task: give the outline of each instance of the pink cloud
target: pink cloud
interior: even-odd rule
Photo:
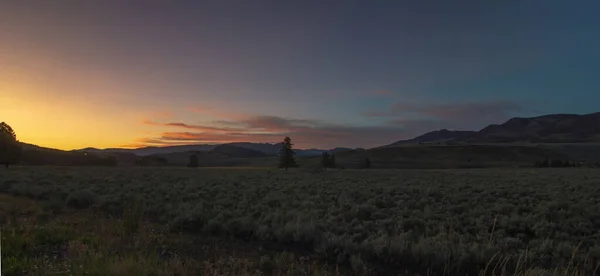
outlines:
[[[183,123],[173,122],[165,123],[161,123],[153,121],[147,120],[145,120],[141,123],[148,125],[157,126],[170,127],[174,127],[190,129],[201,131],[232,131],[237,130],[236,128],[218,127],[199,125],[194,125]]]
[[[258,142],[269,142],[274,143],[279,142],[286,136],[293,137],[294,143],[299,147],[336,147],[346,145],[375,146],[390,142],[390,138],[402,132],[395,126],[373,127],[353,127],[326,123],[316,120],[286,118],[274,116],[254,116],[243,120],[235,121],[226,121],[228,125],[233,125],[237,127],[217,127],[201,125],[194,125],[183,123],[160,123],[152,121],[144,121],[145,124],[163,128],[167,127],[184,129],[186,131],[164,131],[150,137],[141,138],[135,142],[150,145],[167,145],[197,143]]]
[[[290,136],[298,147],[320,147],[324,148],[341,146],[364,147],[379,146],[403,139],[412,138],[427,132],[442,128],[471,129],[484,123],[493,123],[508,116],[513,112],[519,111],[521,107],[516,103],[501,101],[491,102],[452,103],[442,104],[418,104],[396,103],[386,110],[379,110],[362,113],[368,117],[376,117],[380,120],[384,120],[381,125],[369,126],[350,126],[329,123],[317,120],[279,117],[275,116],[250,116],[232,112],[216,111],[212,108],[202,109],[194,109],[194,112],[209,114],[218,119],[209,124],[192,124],[181,122],[159,122],[145,119],[144,124],[158,127],[158,133],[139,139],[133,144],[162,145],[240,142],[278,142],[286,136]]]

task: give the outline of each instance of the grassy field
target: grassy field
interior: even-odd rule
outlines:
[[[600,273],[600,169],[573,168],[557,169],[399,170],[354,170],[314,171],[298,169],[287,172],[270,169],[106,168],[19,167],[0,171],[0,222],[2,226],[2,272],[8,275],[344,275],[593,275]]]

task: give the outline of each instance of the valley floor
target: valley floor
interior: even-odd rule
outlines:
[[[0,223],[2,227],[2,272],[8,275],[330,275],[594,275],[600,273],[600,169],[574,168],[548,169],[409,170],[335,170],[322,172],[301,170],[249,169],[18,167],[0,171]]]

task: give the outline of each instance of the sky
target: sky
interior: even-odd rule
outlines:
[[[245,1],[157,1],[1,0],[0,5],[0,120],[12,126],[20,141],[65,150],[84,148],[134,147],[235,142],[239,141],[276,143],[289,135],[297,148],[374,147],[413,137],[437,129],[474,130],[515,117],[526,117],[554,113],[592,113],[600,110],[600,1],[591,0],[483,1],[470,0],[458,1],[319,1]]]

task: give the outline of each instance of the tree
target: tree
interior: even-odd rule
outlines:
[[[294,158],[295,153],[292,148],[293,144],[292,145],[290,137],[285,137],[279,156],[279,162],[278,167],[281,168],[285,168],[286,170],[291,167],[296,167],[298,166]]]
[[[188,167],[194,168],[198,167],[198,156],[195,154],[194,154],[190,156],[189,160]]]
[[[322,154],[322,158],[321,163],[324,168],[335,168],[336,166],[336,162],[334,153],[331,154],[331,155],[327,152],[323,152]]]
[[[21,157],[22,153],[22,149],[21,144],[17,139],[16,134],[12,128],[4,122],[0,122],[0,164],[4,164],[7,168],[11,165],[17,164]]]
[[[559,168],[559,167],[563,167],[563,163],[562,160],[554,159],[550,162],[550,167]]]
[[[330,158],[329,153],[325,152],[322,153],[322,158],[321,163],[322,167],[326,168],[328,167],[330,162]]]
[[[335,155],[336,154],[332,153],[329,161],[329,167],[332,168],[336,168],[337,164],[336,166],[336,160]]]
[[[363,165],[365,169],[367,169],[371,167],[371,162],[369,158],[367,157],[365,157]]]

